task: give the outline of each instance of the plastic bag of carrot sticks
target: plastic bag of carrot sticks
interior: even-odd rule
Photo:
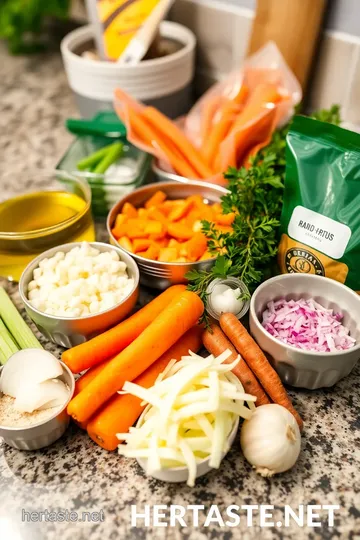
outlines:
[[[238,167],[247,162],[248,157],[270,142],[274,129],[289,120],[302,96],[300,85],[288,67],[280,52],[274,43],[269,42],[266,46],[246,60],[243,67],[233,72],[223,81],[213,86],[196,104],[184,119],[174,122],[152,107],[147,107],[136,101],[119,89],[115,91],[115,109],[127,128],[128,139],[136,146],[156,157],[158,166],[165,171],[177,174],[189,179],[202,179],[219,184],[225,184],[223,174],[229,166]]]

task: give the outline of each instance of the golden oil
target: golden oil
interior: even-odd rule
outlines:
[[[95,232],[89,203],[76,194],[64,191],[42,191],[19,196],[0,203],[0,275],[9,279],[18,281],[23,270],[31,260],[44,251],[58,245],[71,242],[95,240]]]

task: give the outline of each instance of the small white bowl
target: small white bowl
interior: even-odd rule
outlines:
[[[188,478],[188,467],[177,467],[175,468],[165,468],[151,473],[151,476],[156,479],[166,482],[177,483],[187,482]],[[196,479],[215,469],[209,466],[209,458],[205,458],[197,464]],[[228,437],[228,450],[231,447],[235,439],[239,425],[239,416],[235,421],[232,429]],[[137,458],[138,464],[143,468],[146,473],[147,470],[147,460],[142,458]],[[223,452],[222,460],[226,456],[227,452]]]
[[[251,333],[260,347],[266,354],[283,382],[292,386],[310,389],[315,389],[332,386],[351,372],[360,357],[360,296],[346,286],[334,280],[325,277],[307,274],[295,273],[276,276],[266,281],[258,287],[252,296],[250,306],[250,329]],[[324,307],[342,313],[344,317],[342,323],[349,328],[351,336],[356,339],[355,346],[343,351],[327,352],[308,351],[286,344],[269,334],[261,324],[262,315],[269,301],[282,298],[297,300],[301,298],[308,299],[312,298]]]

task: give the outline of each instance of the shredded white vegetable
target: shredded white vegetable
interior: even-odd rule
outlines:
[[[116,434],[119,439],[127,444],[119,444],[119,454],[129,458],[139,458],[147,460],[147,474],[165,468],[188,467],[188,486],[194,486],[199,462],[208,459],[211,467],[218,468],[224,455],[229,450],[229,437],[238,416],[245,419],[250,418],[257,397],[245,393],[242,384],[231,371],[237,364],[240,358],[230,364],[223,363],[231,356],[231,351],[227,350],[217,357],[210,355],[204,358],[190,351],[178,362],[172,360],[150,389],[145,389],[134,383],[126,382],[121,393],[130,393],[148,404],[139,419],[136,427],[130,428],[129,432]]]

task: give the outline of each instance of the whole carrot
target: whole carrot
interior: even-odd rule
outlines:
[[[215,356],[219,355],[227,349],[231,351],[231,356],[224,363],[231,363],[238,357],[238,353],[219,327],[215,324],[211,324],[209,329],[206,329],[203,334],[203,343],[206,349]],[[253,395],[257,397],[256,406],[259,406],[271,403],[263,389],[250,369],[242,357],[240,361],[232,371],[236,375],[243,385],[246,393]]]
[[[137,419],[145,407],[140,399],[135,396],[129,394],[123,395],[115,394],[90,420],[87,426],[87,430],[90,437],[98,444],[105,449],[111,451],[115,449],[120,442],[115,435],[118,433],[123,433],[127,432]],[[162,373],[168,364],[172,359],[180,360],[182,356],[188,354],[188,351],[198,352],[201,346],[202,327],[194,326],[189,330],[166,352],[143,373],[135,379],[134,383],[146,388],[150,388],[155,382],[159,374]]]
[[[111,329],[85,343],[76,346],[66,351],[62,355],[62,359],[73,373],[78,373],[116,355],[128,346],[174,298],[187,288],[183,285],[176,285],[169,288],[164,292],[129,318],[119,324]]]
[[[68,412],[75,420],[83,422],[89,419],[117,390],[121,389],[126,381],[132,381],[142,373],[151,365],[167,350],[188,330],[195,325],[205,309],[203,303],[195,293],[189,291],[185,291],[179,295],[166,307],[132,343],[111,361],[89,385],[76,396],[68,405]]]
[[[273,402],[283,406],[292,413],[302,430],[303,425],[303,421],[293,406],[291,401],[277,373],[272,367],[263,352],[237,318],[231,312],[220,316],[220,326],[237,350],[245,359],[247,363]]]

